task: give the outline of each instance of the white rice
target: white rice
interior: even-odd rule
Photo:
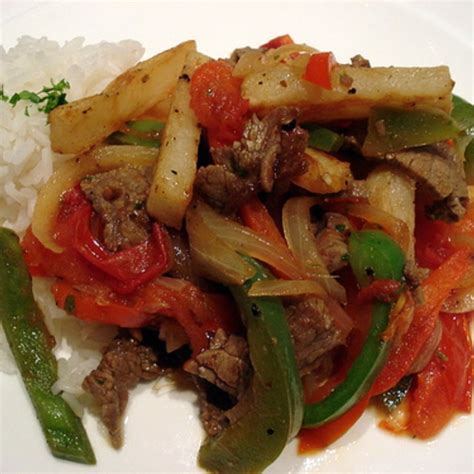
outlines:
[[[137,41],[127,40],[115,44],[105,42],[84,46],[84,38],[75,38],[62,46],[45,38],[37,39],[25,36],[20,38],[16,46],[7,51],[0,47],[0,83],[8,96],[23,90],[38,92],[52,80],[56,82],[64,78],[70,83],[71,89],[66,92],[69,101],[100,92],[116,76],[137,62],[143,55],[144,49]],[[22,101],[13,108],[10,104],[0,101],[0,226],[11,228],[21,236],[31,222],[32,214],[38,191],[51,175],[57,162],[70,158],[54,154],[50,147],[48,117],[33,105],[28,108],[29,117],[25,113],[25,108],[29,103]],[[45,315],[46,324],[57,341],[56,354],[58,358],[59,379],[53,388],[56,392],[63,392],[63,396],[79,414],[81,410],[78,400],[85,398],[80,384],[85,376],[99,364],[102,349],[116,334],[115,328],[96,324],[89,324],[69,316],[56,306],[50,291],[51,280],[35,278],[33,284],[34,294],[39,306]],[[0,372],[14,373],[16,368],[0,323]]]

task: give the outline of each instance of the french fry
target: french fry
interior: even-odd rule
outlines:
[[[242,93],[244,98],[248,99],[252,110],[262,113],[271,108],[285,106],[296,106],[301,108],[301,121],[326,122],[341,119],[355,119],[367,117],[370,109],[376,105],[409,107],[423,105],[435,107],[450,113],[451,107],[451,92],[454,84],[451,78],[448,67],[444,66],[425,68],[401,68],[389,67],[367,68],[339,65],[334,68],[331,76],[332,90],[327,90],[302,79],[304,68],[278,63],[274,67],[261,71],[252,72],[245,77],[242,84]]]
[[[157,103],[169,96],[174,90],[187,53],[196,49],[195,41],[187,41],[171,49],[161,53],[145,61],[139,63],[122,74],[109,84],[102,93],[75,101],[55,109],[50,113],[49,118],[51,126],[51,142],[52,148],[55,152],[76,154],[83,153],[115,131],[126,121],[138,117]]]
[[[293,183],[311,192],[321,194],[335,193],[347,188],[348,184],[353,180],[349,163],[343,162],[339,160],[331,155],[324,152],[307,148],[305,151],[308,167],[307,171],[303,174],[292,179]]]
[[[179,229],[188,206],[192,198],[193,185],[196,173],[198,149],[201,130],[196,117],[190,105],[190,78],[197,67],[210,59],[206,56],[196,52],[192,52],[187,55],[183,71],[179,78],[171,105],[169,117],[163,134],[161,146],[147,203],[148,213],[159,221],[169,226]]]

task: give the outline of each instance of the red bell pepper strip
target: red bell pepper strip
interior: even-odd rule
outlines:
[[[386,302],[393,302],[398,295],[400,291],[402,286],[400,282],[393,280],[382,279],[380,280],[375,280],[367,287],[362,288],[357,296],[358,303],[362,304],[373,301],[375,299],[379,301]]]
[[[441,319],[443,327],[443,334],[438,349],[433,355],[427,367],[417,375],[416,385],[410,399],[410,418],[408,424],[408,428],[411,433],[421,439],[427,439],[437,434],[449,421],[456,411],[471,412],[472,386],[472,346],[467,315],[460,315],[442,314]]]
[[[240,217],[245,225],[253,230],[273,243],[276,251],[285,256],[287,260],[295,260],[294,256],[289,249],[286,242],[268,211],[258,198],[255,197],[241,206],[239,210]],[[287,275],[272,267],[272,272],[277,276],[284,279],[305,279],[306,275],[303,269],[301,269],[301,275]]]
[[[93,235],[89,226],[92,214],[92,207],[83,207],[74,214],[75,232],[73,243],[74,248],[92,265],[122,282],[126,283],[135,288],[168,270],[171,263],[169,244],[165,228],[154,222],[152,229],[152,235],[153,239],[149,239],[142,243],[114,253],[109,252]]]
[[[310,57],[303,75],[303,79],[323,88],[328,90],[332,90],[331,77],[331,73],[334,67],[337,63],[335,58],[332,52],[321,52],[314,54]]]
[[[290,44],[294,44],[294,42],[290,35],[286,34],[274,38],[269,41],[266,43],[260,46],[260,48],[265,49],[275,49],[281,46]]]
[[[89,286],[76,287],[67,282],[58,280],[51,288],[57,306],[80,319],[105,324],[112,324],[120,327],[135,328],[142,327],[148,324],[155,316],[149,313],[145,313],[136,307],[127,305],[125,302],[116,301],[107,294],[107,289],[101,288],[97,286]]]
[[[472,265],[472,258],[468,249],[462,249],[457,251],[452,255],[439,267],[430,274],[420,285],[424,298],[424,303],[416,308],[411,325],[403,337],[401,342],[390,354],[387,362],[376,380],[373,390],[374,395],[382,393],[396,385],[401,378],[405,375],[412,365],[420,351],[434,330],[438,317],[441,305]]]
[[[244,224],[261,235],[279,246],[283,247],[287,247],[285,240],[279,230],[264,204],[256,197],[254,197],[241,206],[239,210],[239,214]]]
[[[231,300],[227,296],[210,294],[205,293],[190,283],[182,280],[174,280],[173,288],[157,280],[139,288],[131,295],[121,297],[111,292],[104,285],[73,285],[64,281],[58,281],[53,285],[52,290],[57,305],[80,319],[131,328],[142,327],[150,324],[156,319],[157,315],[175,319],[183,328],[189,339],[194,355],[208,348],[209,336],[219,328],[223,328],[228,333],[237,333],[241,330],[240,319]],[[181,283],[181,289],[174,288],[177,283]]]

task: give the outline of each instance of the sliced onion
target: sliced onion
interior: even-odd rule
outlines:
[[[326,299],[328,295],[319,283],[313,280],[290,280],[277,279],[273,280],[265,280],[254,283],[248,292],[248,296],[298,296],[308,294],[316,296],[322,299]]]
[[[188,280],[177,278],[173,278],[161,276],[152,281],[157,284],[175,291],[182,291],[185,287],[193,286]]]
[[[122,146],[108,146],[96,148],[85,154],[65,162],[60,165],[39,192],[32,219],[32,232],[44,246],[54,252],[60,253],[64,250],[55,242],[53,235],[54,226],[62,195],[66,191],[78,183],[84,176],[101,172],[127,165],[138,166],[153,165],[157,155],[157,150],[146,147],[120,145]]]
[[[394,433],[401,433],[407,430],[410,416],[409,404],[407,398],[404,398],[399,405],[394,408],[388,415],[387,417],[380,422],[379,426],[382,428]]]
[[[361,218],[369,223],[378,225],[398,243],[405,253],[409,250],[410,240],[410,234],[407,224],[403,221],[386,212],[376,208],[368,204],[358,203],[360,204],[349,204],[347,207],[347,213],[355,217]]]
[[[389,324],[382,336],[382,339],[392,341],[393,348],[396,348],[400,343],[404,334],[408,331],[414,315],[415,307],[414,299],[409,291],[404,291],[400,296],[391,312]]]
[[[284,248],[276,245],[252,230],[236,222],[217,213],[212,208],[201,202],[196,203],[196,212],[201,216],[204,223],[210,230],[212,235],[217,236],[224,243],[234,250],[243,254],[248,255],[266,263],[280,272],[290,279],[300,279],[304,278],[304,271],[293,256]],[[212,241],[208,245],[214,245]]]
[[[234,250],[221,239],[216,237],[215,233],[204,221],[200,212],[201,206],[190,206],[186,215],[186,222],[193,265],[198,273],[214,281],[226,284],[237,285],[241,285],[254,274],[255,270],[239,256],[237,252]]]
[[[474,311],[474,286],[469,288],[460,288],[454,291],[448,299],[444,303],[442,307],[442,312],[455,313],[464,313]]]
[[[311,207],[317,204],[316,198],[304,197],[296,197],[288,200],[283,207],[282,221],[285,238],[291,251],[299,259],[309,276],[319,282],[328,293],[339,301],[346,302],[346,295],[345,290],[329,273],[317,249],[316,239],[311,228],[310,211]]]
[[[417,373],[423,370],[427,365],[431,359],[440,342],[442,335],[442,323],[438,320],[432,334],[430,336],[423,347],[410,368],[407,374]]]

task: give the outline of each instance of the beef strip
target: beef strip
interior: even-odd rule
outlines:
[[[329,212],[325,214],[325,227],[317,233],[316,238],[317,249],[329,272],[332,273],[344,267],[347,263],[347,259],[345,258],[348,254],[347,240],[350,234],[351,228],[351,224],[347,217],[337,213],[331,213]]]
[[[200,195],[213,207],[227,214],[238,208],[253,195],[257,192],[257,183],[251,179],[244,179],[235,174],[225,166],[221,165],[210,165],[208,166],[199,168],[194,185]]]
[[[112,443],[115,448],[119,448],[123,444],[122,429],[122,419],[128,400],[128,392],[141,381],[148,381],[156,379],[163,371],[158,364],[157,357],[152,348],[140,344],[140,342],[131,336],[122,334],[112,341],[105,350],[101,361],[97,369],[93,370],[83,381],[83,389],[92,395],[100,407],[100,417],[110,433]]]
[[[239,336],[231,335],[227,336],[223,329],[218,329],[210,342],[209,348],[186,362],[183,368],[189,373],[193,374],[198,393],[201,419],[205,430],[209,436],[216,436],[226,427],[235,422],[239,416],[239,411],[237,402],[241,400],[245,393],[250,380],[251,368],[247,343],[245,339]]]
[[[286,307],[286,312],[289,326],[294,346],[297,364],[301,377],[305,376],[317,368],[320,364],[319,358],[339,345],[344,344],[345,337],[341,330],[337,328],[331,315],[328,306],[323,300],[310,296],[304,296],[304,297],[292,298],[290,303]]]
[[[250,375],[250,362],[247,342],[244,338],[234,335],[227,336],[223,329],[218,329],[209,344],[209,349],[207,349],[185,363],[184,369],[188,372],[201,378],[216,386],[238,400],[246,389]]]
[[[146,240],[149,236],[151,228],[151,222],[145,207],[150,185],[151,168],[136,168],[129,166],[125,166],[113,170],[85,177],[80,184],[82,190],[91,202],[94,209],[101,218],[104,224],[103,241],[106,247],[113,252],[138,244]]]
[[[393,153],[388,153],[381,159],[396,164],[425,188],[433,198],[433,202],[427,209],[428,215],[435,219],[441,219],[450,222],[459,220],[464,214],[469,201],[464,170],[461,162],[453,149],[444,145],[437,144]]]
[[[195,185],[199,194],[205,198],[212,206],[223,212],[229,213],[236,209],[252,195],[260,191],[271,192],[276,180],[284,180],[304,172],[306,168],[304,154],[309,134],[295,123],[298,113],[297,109],[283,107],[274,110],[260,120],[255,114],[248,120],[243,133],[242,139],[231,146],[217,148],[210,150],[215,164],[198,169]]]
[[[223,409],[208,401],[208,394],[205,388],[199,389],[200,383],[196,380],[196,384],[198,387],[198,399],[201,421],[206,432],[210,437],[216,436],[222,432],[229,424],[229,420],[226,414],[226,410]]]

